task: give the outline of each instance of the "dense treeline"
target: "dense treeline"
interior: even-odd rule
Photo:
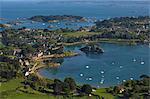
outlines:
[[[54,79],[53,81],[51,80],[45,79],[41,79],[34,75],[29,75],[31,76],[28,76],[24,82],[25,86],[26,89],[29,86],[35,90],[45,93],[51,93],[55,95],[74,95],[72,94],[81,95],[87,95],[91,94],[92,90],[92,87],[90,85],[86,84],[85,84],[82,86],[77,86],[77,85],[74,79],[73,79],[69,77],[70,78],[65,78],[64,81],[62,81],[58,79]],[[50,89],[54,91],[51,92],[47,91]]]
[[[20,71],[19,73],[20,69],[20,66],[18,60],[13,58],[14,57],[0,56],[0,82],[7,81],[13,78],[19,76],[17,75],[21,75]]]

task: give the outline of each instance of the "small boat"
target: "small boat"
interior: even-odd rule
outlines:
[[[105,83],[101,81],[100,83],[102,84]]]
[[[80,76],[82,77],[83,75],[81,72]]]
[[[89,67],[90,66],[86,66],[87,70]]]
[[[99,83],[103,84],[104,83],[104,79],[101,79],[101,82]]]
[[[126,82],[126,80],[123,80],[123,82]]]
[[[123,68],[123,66],[120,66],[120,68]]]
[[[130,79],[131,80],[133,80],[132,76]]]
[[[144,65],[145,64],[143,60],[141,63],[141,65]]]
[[[116,78],[117,79],[119,79],[118,75]]]
[[[93,79],[90,77],[87,79],[90,81]]]
[[[101,71],[101,74],[104,74],[104,71]]]

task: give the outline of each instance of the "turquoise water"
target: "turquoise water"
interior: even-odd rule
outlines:
[[[80,84],[87,83],[97,87],[105,87],[118,84],[122,82],[123,82],[123,80],[135,79],[139,79],[139,76],[143,74],[150,74],[149,71],[149,52],[150,48],[146,45],[129,46],[125,45],[111,44],[103,43],[99,45],[105,50],[105,53],[98,55],[90,54],[88,55],[84,53],[79,50],[83,45],[66,47],[66,50],[71,50],[77,52],[81,54],[80,56],[73,57],[64,59],[62,65],[58,68],[47,68],[39,70],[39,73],[43,76],[47,78],[54,79],[56,78],[63,79],[66,77],[72,77]]]

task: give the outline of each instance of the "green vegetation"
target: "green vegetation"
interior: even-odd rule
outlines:
[[[3,48],[4,46],[0,40],[0,48]]]
[[[125,40],[132,41],[128,43],[134,45],[136,43],[148,43],[149,41],[149,23],[148,23],[150,20],[148,16],[144,16],[142,17],[136,17],[138,18],[128,17],[112,18],[108,20],[98,21],[94,24],[96,25],[92,27],[82,27],[75,31],[76,30],[66,29],[62,29],[58,31],[57,32],[61,33],[64,37],[63,41],[67,43],[85,42],[86,41],[101,41],[101,39],[107,39],[107,41],[111,40],[112,39],[116,40],[116,43],[118,39],[123,40]],[[134,40],[137,42],[132,42]]]
[[[1,92],[9,90],[14,90],[20,86],[22,86],[21,82],[23,81],[23,78],[14,78],[14,79],[7,82],[1,83],[0,90]]]
[[[3,62],[0,62],[0,66],[1,68],[0,73],[1,71],[0,76],[0,81],[3,82],[14,78],[18,75],[20,75],[19,71],[20,69],[18,61],[10,58],[8,58],[10,57],[0,56],[1,60],[3,60]]]
[[[107,92],[112,94],[121,98],[126,98],[141,99],[148,99],[150,98],[149,93],[149,87],[150,77],[148,76],[143,75],[140,77],[142,79],[138,80],[129,80],[125,82],[120,85],[109,88],[107,88]]]
[[[89,95],[87,94],[91,94],[92,90],[92,88],[89,84],[85,84],[81,87],[81,91],[86,94]]]
[[[104,99],[113,99],[118,98],[113,95],[109,93],[108,93],[106,88],[99,88],[101,89],[97,89],[95,92],[91,92],[94,94],[99,96],[100,97],[104,97]]]
[[[31,87],[28,86],[23,83],[25,81],[24,78],[15,78],[17,79],[13,79],[4,83],[1,83],[0,90],[0,98],[3,99],[26,99],[28,96],[28,99],[42,99],[40,98],[45,99],[87,99],[88,97],[88,96],[76,96],[68,95],[70,96],[62,95],[56,96],[51,93],[52,92],[53,92],[52,90],[48,90],[48,89],[46,90],[50,93],[44,92],[42,92],[36,89],[36,90]],[[75,84],[74,80],[70,78],[66,78],[64,81],[64,82],[69,84],[70,88],[68,89],[73,90],[74,90],[75,86]],[[48,80],[43,82],[49,82],[49,84],[52,82]],[[93,97],[89,97],[91,98],[93,99],[93,98],[95,99],[95,96],[91,96]],[[36,84],[34,85],[38,86],[40,85]],[[32,77],[30,78],[32,78],[36,77],[34,76]],[[66,91],[68,90],[66,89],[65,89]],[[35,83],[37,82],[36,80]]]
[[[83,52],[88,54],[89,53],[97,54],[104,53],[104,50],[100,47],[98,46],[100,45],[94,44],[91,44],[87,45],[84,47],[80,49],[82,52],[83,50]]]
[[[129,39],[138,39],[143,42],[147,41],[148,40],[149,28],[149,23],[148,23],[150,20],[148,16],[141,16],[139,17],[128,17],[112,18],[108,20],[98,21],[96,22],[96,26],[91,29],[92,32],[101,32],[103,31],[102,35],[101,33],[101,38],[112,38]]]

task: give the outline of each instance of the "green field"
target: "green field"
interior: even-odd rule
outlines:
[[[30,88],[29,87],[28,92],[29,92],[31,93],[26,93],[19,90],[18,91],[18,87],[19,89],[23,88],[23,84],[20,83],[23,81],[23,78],[16,78],[18,79],[14,79],[9,81],[5,83],[1,83],[0,86],[1,84],[0,89],[0,99],[96,99],[95,96],[90,97],[86,96],[82,97],[72,97],[58,96],[54,96],[51,94],[45,94],[34,90]]]
[[[99,88],[101,89],[97,89],[96,92],[94,92],[92,93],[101,97],[104,97],[104,99],[116,99],[118,98],[109,93],[107,93],[105,88]]]

